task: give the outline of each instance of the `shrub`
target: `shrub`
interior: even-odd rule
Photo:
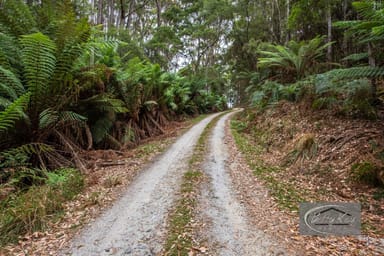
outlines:
[[[78,170],[69,168],[65,168],[63,169],[59,169],[53,172],[46,173],[48,177],[47,184],[54,189],[59,190],[61,194],[66,201],[71,199],[80,192],[81,192],[84,187],[84,178]]]
[[[356,163],[352,165],[351,170],[351,177],[354,181],[372,186],[382,186],[384,185],[383,180],[383,172],[382,168],[379,167],[372,163],[368,162],[362,162],[360,163]]]
[[[286,157],[286,164],[291,164],[295,162],[300,159],[302,160],[306,159],[310,159],[316,155],[318,147],[317,143],[313,134],[303,134],[300,138],[295,141],[295,146],[294,150],[289,153]]]

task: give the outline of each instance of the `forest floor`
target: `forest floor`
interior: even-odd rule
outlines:
[[[353,170],[357,163],[363,163],[363,166],[374,166],[375,170],[383,170],[384,136],[384,125],[382,120],[368,120],[338,116],[331,111],[313,111],[304,104],[295,104],[287,102],[282,102],[262,111],[250,108],[232,121],[232,136],[228,137],[230,148],[236,148],[229,161],[239,160],[242,171],[232,172],[233,179],[251,215],[256,217],[255,225],[268,234],[286,242],[291,247],[296,248],[296,255],[384,255],[384,187],[366,184],[354,176]],[[360,202],[362,210],[362,230],[360,236],[303,236],[299,234],[298,206],[301,202]],[[268,188],[263,202],[255,202],[258,188]],[[375,174],[379,175],[380,171],[368,176],[372,180]],[[231,142],[234,136],[236,143]]]
[[[229,120],[234,113],[211,115],[195,125],[176,140],[177,129],[173,129],[166,138],[145,144],[137,149],[125,152],[105,151],[93,152],[89,157],[92,165],[85,192],[72,202],[68,203],[65,216],[45,232],[38,232],[22,238],[18,245],[6,247],[3,254],[14,255],[223,255],[382,255],[384,251],[383,203],[382,198],[374,199],[378,190],[366,187],[355,189],[347,179],[347,166],[362,154],[368,155],[364,142],[368,136],[380,144],[383,136],[380,124],[370,126],[370,122],[336,121],[331,124],[325,115],[316,120],[307,120],[300,115],[300,111],[291,105],[283,105],[282,107],[259,115],[248,111],[232,123],[232,133]],[[301,200],[316,201],[361,201],[363,198],[363,235],[356,237],[315,237],[301,236],[298,232],[298,220],[297,205]],[[185,196],[182,191],[183,175],[188,171],[199,139],[205,128],[216,116],[216,120],[204,141],[203,157],[198,164],[203,176],[196,184],[196,190],[188,190],[187,197],[193,196],[192,213],[187,233],[179,236],[191,236],[192,242],[185,254],[164,252],[164,243],[172,233],[169,229],[173,218],[171,212],[180,198]],[[306,158],[293,163],[282,172],[274,171],[281,170],[287,154],[292,151],[297,138],[312,131],[316,140],[320,142],[317,158],[313,159]],[[254,170],[268,165],[268,178]],[[338,135],[344,135],[346,139],[326,139]],[[318,159],[326,157],[327,169]],[[353,129],[354,135],[346,133]],[[339,182],[333,178],[337,173]]]

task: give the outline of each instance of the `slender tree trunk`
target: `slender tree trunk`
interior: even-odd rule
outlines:
[[[157,27],[159,28],[161,25],[161,5],[160,0],[155,0],[156,4],[157,16]]]
[[[328,6],[327,13],[327,26],[328,30],[327,37],[327,41],[330,42],[332,41],[332,13],[331,6]],[[332,62],[332,45],[329,45],[327,49],[327,60],[328,62]]]
[[[368,43],[368,52],[369,60],[369,64],[371,67],[375,67],[376,65],[375,56],[374,58],[373,51],[373,47],[372,43]]]
[[[97,24],[102,24],[104,23],[103,12],[103,0],[98,0],[98,5],[97,20]]]
[[[108,0],[108,29],[109,29],[114,26],[116,25],[115,22],[115,13],[114,4],[114,0]]]
[[[346,56],[348,52],[348,41],[346,33],[345,32],[343,36],[343,40],[342,47],[343,55]],[[348,0],[344,0],[342,4],[343,14],[343,21],[346,21],[347,19],[348,4]]]
[[[373,51],[373,47],[372,43],[368,43],[368,50],[369,64],[371,67],[375,67],[376,65],[376,63]],[[376,79],[371,79],[372,88],[372,92],[373,98],[376,102],[377,100],[377,83]]]
[[[135,5],[135,0],[131,0],[129,5],[128,18],[127,16],[126,28],[130,28],[132,21],[133,9],[134,11]]]
[[[125,23],[125,15],[126,17],[125,9],[124,0],[120,0],[120,14],[119,27],[124,27]]]
[[[288,22],[290,14],[290,0],[286,0],[286,16],[287,14],[286,19],[286,43],[288,43],[291,39],[290,30],[289,32],[288,26]]]
[[[249,1],[246,1],[246,34],[247,44],[249,41],[249,32],[250,22],[249,7]]]

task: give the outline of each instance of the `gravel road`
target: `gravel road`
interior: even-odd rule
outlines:
[[[227,146],[224,139],[225,135],[225,125],[228,118],[235,112],[231,112],[223,116],[218,122],[214,129],[209,141],[209,151],[204,166],[204,171],[210,178],[210,182],[205,185],[201,195],[199,207],[202,211],[199,218],[206,218],[208,223],[207,238],[212,246],[213,244],[214,255],[232,256],[243,255],[255,256],[262,255],[285,255],[284,250],[272,239],[249,223],[247,213],[245,207],[239,202],[229,174],[228,151]]]
[[[73,241],[70,247],[63,251],[60,255],[80,255],[84,256],[103,255],[120,255],[143,256],[158,255],[161,251],[166,231],[167,213],[176,199],[182,177],[188,166],[188,160],[192,153],[195,145],[204,128],[218,113],[206,118],[194,126],[173,144],[170,149],[149,166],[130,186],[119,201],[94,222],[88,225]],[[199,207],[201,214],[210,224],[206,225],[204,232],[213,248],[210,252],[214,255],[230,256],[235,255],[285,255],[281,250],[277,252],[278,246],[262,232],[254,228],[249,224],[246,210],[237,199],[228,170],[228,159],[227,146],[224,141],[225,129],[225,123],[234,112],[231,112],[221,117],[212,132],[208,145],[208,153],[203,166],[204,170],[211,180],[203,186],[200,198]]]
[[[63,255],[79,255],[83,256],[104,255],[129,255],[134,256],[155,255],[159,253],[162,247],[164,234],[166,225],[166,217],[168,209],[172,206],[184,172],[186,171],[188,160],[198,139],[206,125],[218,114],[214,114],[206,118],[194,126],[174,143],[158,160],[154,162],[132,183],[119,201],[110,209],[94,222],[84,229],[79,236],[74,239],[70,248],[60,254]]]

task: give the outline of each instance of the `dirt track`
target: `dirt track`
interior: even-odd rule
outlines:
[[[284,255],[284,253],[274,241],[248,222],[248,215],[244,206],[240,203],[238,199],[230,177],[230,164],[228,161],[228,150],[225,141],[225,132],[226,122],[233,113],[229,113],[220,119],[214,129],[209,141],[209,153],[203,166],[206,173],[210,178],[210,183],[206,185],[202,192],[200,202],[202,211],[201,218],[209,219],[208,239],[214,247],[217,255],[250,255],[254,256],[261,255]]]
[[[199,123],[192,128],[174,143],[167,152],[163,154],[160,158],[149,166],[129,187],[125,194],[114,206],[88,227],[83,230],[79,237],[75,238],[70,249],[62,254],[77,255],[150,255],[158,253],[161,250],[163,234],[165,230],[166,218],[167,211],[170,207],[175,199],[175,195],[189,157],[197,140],[205,127],[216,115],[212,115]]]
[[[122,198],[110,209],[94,222],[84,229],[79,236],[74,239],[70,248],[62,252],[63,255],[157,255],[161,251],[166,230],[167,213],[176,199],[176,195],[183,175],[187,168],[188,160],[199,137],[205,127],[217,114],[208,117],[193,127],[173,144],[167,152],[154,162],[131,184]],[[226,146],[224,142],[225,123],[231,113],[222,116],[214,128],[209,143],[209,153],[203,166],[205,173],[211,177],[211,182],[205,186],[201,195],[200,202],[204,209],[202,213],[212,224],[207,226],[206,232],[208,239],[216,249],[212,251],[217,255],[274,255],[275,244],[261,232],[251,227],[248,222],[246,211],[238,201],[235,195],[228,171]]]

